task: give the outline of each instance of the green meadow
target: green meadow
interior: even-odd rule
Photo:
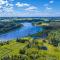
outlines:
[[[4,42],[4,44],[0,44],[0,60],[60,60],[60,48],[58,47],[53,46],[53,45],[48,43],[48,40],[44,41],[43,39],[35,39],[35,40],[31,37],[27,37],[19,39],[9,41],[9,43]]]

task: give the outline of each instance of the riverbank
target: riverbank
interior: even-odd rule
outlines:
[[[29,36],[36,33],[44,31],[43,30],[43,28],[39,26],[33,26],[32,23],[26,23],[28,22],[24,23],[20,23],[24,26],[22,27],[21,27],[15,30],[10,31],[7,33],[0,35],[0,40],[4,41],[8,40],[12,40],[17,38],[21,38],[27,36]]]
[[[18,28],[21,28],[23,25],[20,23],[19,25],[17,22],[11,21],[7,22],[9,21],[2,21],[4,22],[0,22],[0,34],[4,34],[9,32]]]

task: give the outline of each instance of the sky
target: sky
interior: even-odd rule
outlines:
[[[0,0],[0,17],[56,17],[60,16],[60,0]]]

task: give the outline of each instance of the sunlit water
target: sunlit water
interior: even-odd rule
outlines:
[[[38,26],[34,26],[30,23],[25,23],[27,22],[21,24],[25,25],[23,27],[9,32],[4,34],[0,35],[0,41],[12,40],[13,39],[20,38],[34,34],[38,32],[44,31],[43,30],[43,28]]]

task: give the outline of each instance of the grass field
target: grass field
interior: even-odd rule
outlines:
[[[40,56],[35,60],[60,60],[60,48],[58,47],[53,47],[55,46],[48,44],[46,41],[45,43],[41,40],[43,39],[37,39],[35,42],[37,41],[39,43],[37,45],[33,44],[35,43],[31,44],[33,41],[31,37],[31,40],[29,37],[28,39],[32,41],[30,41],[31,43],[29,43],[33,46],[29,48],[26,48],[26,53],[23,55],[28,55],[28,59],[25,60],[32,60],[30,57],[34,55],[35,57],[35,55],[38,56]],[[12,40],[8,43],[10,44],[6,44],[2,46],[0,46],[0,59],[1,60],[1,58],[3,58],[5,56],[9,55],[10,56],[15,55],[19,55],[19,50],[27,46],[29,44],[25,42],[26,43],[16,42],[16,40]],[[42,50],[35,47],[38,46],[36,47],[40,46],[44,46],[47,47],[47,50],[42,49],[44,50]],[[28,38],[26,38],[26,39],[27,39]]]
[[[1,46],[0,47],[0,58],[5,57],[3,56],[10,55],[10,56],[13,55],[17,55],[18,54],[20,49],[27,45],[26,43],[21,43],[17,42],[14,40],[12,41],[9,42],[11,43]]]

